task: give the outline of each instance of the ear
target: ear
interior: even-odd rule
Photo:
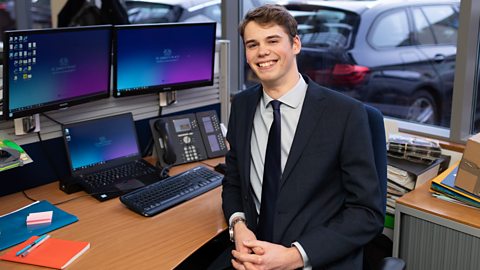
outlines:
[[[296,35],[293,39],[292,50],[293,48],[294,54],[299,54],[301,50],[301,43],[300,39],[298,35]]]

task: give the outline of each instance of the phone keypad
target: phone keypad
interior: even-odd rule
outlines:
[[[196,147],[194,145],[190,144],[191,145],[185,145],[184,148],[184,158],[187,162],[199,160],[199,155],[198,155]]]

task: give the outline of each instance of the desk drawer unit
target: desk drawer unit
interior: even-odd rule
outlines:
[[[404,259],[408,270],[426,270],[430,269],[441,270],[480,270],[480,229],[476,228],[431,214],[398,204],[397,205],[395,220],[394,243],[393,256]]]

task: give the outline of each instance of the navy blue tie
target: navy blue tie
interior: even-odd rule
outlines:
[[[259,214],[258,230],[257,239],[272,242],[273,238],[273,224],[275,212],[275,208],[278,190],[278,186],[281,178],[281,121],[280,108],[281,102],[277,100],[272,100],[270,103],[273,109],[273,121],[269,133],[264,165],[264,174],[263,178],[260,213]]]

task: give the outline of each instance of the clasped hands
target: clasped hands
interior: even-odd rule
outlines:
[[[303,260],[299,252],[296,247],[286,247],[268,242],[257,240],[253,232],[243,223],[238,223],[235,227],[235,250],[232,251],[232,265],[235,269],[242,270],[259,270],[282,269],[294,269],[303,267]]]

